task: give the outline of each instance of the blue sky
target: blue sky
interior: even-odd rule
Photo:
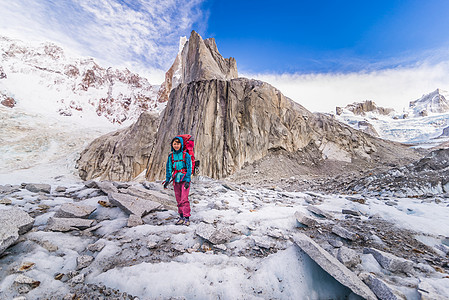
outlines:
[[[363,69],[370,70],[414,63],[425,58],[429,51],[437,52],[448,48],[449,36],[449,1],[444,0],[410,1],[385,0],[367,1],[361,0],[339,1],[211,1],[203,4],[210,13],[206,31],[206,36],[215,37],[219,42],[219,49],[226,56],[235,56],[242,70],[254,72],[306,73],[313,72],[345,72]]]
[[[159,84],[176,56],[180,36],[189,35],[192,29],[197,30],[204,38],[215,37],[220,52],[225,57],[235,56],[240,75],[265,80],[279,88],[283,93],[312,110],[326,111],[334,106],[369,99],[384,105],[391,104],[398,107],[438,88],[449,89],[449,34],[447,30],[449,26],[449,0],[408,1],[386,0],[367,1],[363,0],[305,1],[260,1],[164,0],[63,0],[16,0],[12,1],[0,0],[0,35],[32,41],[52,41],[79,55],[90,56],[107,66],[126,67],[147,76],[152,83]]]

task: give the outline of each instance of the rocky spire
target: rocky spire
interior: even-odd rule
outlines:
[[[168,101],[169,95],[172,90],[177,87],[178,84],[183,83],[187,84],[194,81],[217,79],[228,80],[233,79],[238,77],[236,61],[233,57],[225,59],[218,51],[215,39],[211,38],[204,40],[197,32],[192,31],[188,41],[182,38],[180,41],[180,50],[172,66],[165,74],[165,80],[162,84],[158,94],[158,101],[163,102]]]

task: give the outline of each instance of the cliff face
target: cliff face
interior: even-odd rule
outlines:
[[[156,142],[150,158],[147,178],[151,180],[163,178],[166,159],[170,149],[169,141],[179,133],[189,133],[195,137],[195,149],[196,157],[201,160],[201,174],[217,178],[228,176],[244,166],[266,156],[270,151],[283,150],[290,152],[301,150],[313,151],[322,159],[329,159],[346,162],[350,162],[354,159],[372,160],[371,155],[377,151],[378,140],[340,123],[325,115],[311,113],[303,107],[282,95],[277,89],[264,82],[242,78],[227,81],[219,80],[198,81],[180,85],[172,91],[169,102],[163,114],[160,126],[155,138]]]
[[[162,114],[159,126],[155,120],[151,121],[151,126],[140,120],[128,131],[108,135],[92,143],[79,159],[80,174],[83,179],[98,177],[117,180],[131,180],[147,167],[146,178],[152,180],[165,179],[165,165],[170,149],[170,142],[174,136],[181,134],[191,134],[195,139],[195,155],[201,162],[201,174],[215,178],[222,178],[232,174],[250,164],[278,151],[289,153],[293,156],[305,153],[315,161],[326,160],[348,163],[356,161],[373,162],[379,161],[388,162],[397,157],[397,150],[401,150],[401,156],[406,157],[412,151],[396,144],[383,141],[351,128],[326,115],[320,114],[313,114],[300,105],[285,97],[280,91],[268,84],[260,81],[237,77],[236,60],[221,58],[213,39],[203,41],[196,32],[192,32],[189,41],[185,44],[181,54],[182,66],[182,82],[172,90],[166,107]],[[155,131],[157,126],[157,133],[152,137],[151,132]]]
[[[143,112],[136,123],[126,128],[110,133],[94,140],[80,155],[77,165],[80,177],[84,180],[95,178],[102,180],[129,181],[138,176],[145,168],[149,158],[159,122],[158,116],[148,112]]]
[[[172,66],[165,74],[165,80],[162,84],[158,94],[158,102],[166,102],[169,98],[170,92],[181,83],[189,83],[193,81],[217,79],[227,80],[237,78],[238,76],[236,61],[233,57],[227,59],[223,58],[219,52],[216,44],[213,38],[203,40],[199,34],[192,30],[191,36],[187,42],[183,37],[180,41],[180,50]]]

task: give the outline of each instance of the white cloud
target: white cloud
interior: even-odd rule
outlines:
[[[409,102],[418,98],[439,88],[449,90],[449,60],[437,63],[423,63],[408,67],[401,67],[376,71],[339,74],[332,73],[324,74],[241,74],[241,76],[258,79],[269,83],[276,87],[285,95],[312,111],[317,112],[328,112],[335,111],[335,106],[345,106],[350,103],[371,100],[375,101],[378,106],[391,107],[401,112],[403,108],[408,107]]]
[[[91,1],[87,0],[41,1],[14,0],[0,2],[0,34],[10,37],[30,41],[51,41],[71,50],[80,55],[91,56],[103,63],[116,67],[127,67],[134,71],[143,73],[157,79],[153,83],[159,84],[165,79],[161,75],[169,68],[175,57],[178,50],[178,42],[180,36],[188,35],[194,24],[202,29],[207,21],[207,14],[202,13],[200,5],[203,0],[164,0],[160,1],[152,0],[105,0]]]

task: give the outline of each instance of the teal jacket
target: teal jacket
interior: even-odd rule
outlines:
[[[172,145],[175,138],[179,139],[181,143],[181,147],[180,150],[176,151],[171,147],[172,153],[170,153],[167,160],[166,167],[166,182],[169,182],[174,174],[175,174],[175,170],[179,170],[186,169],[186,173],[176,172],[175,179],[174,177],[174,182],[191,182],[192,166],[191,157],[186,151],[185,156],[185,161],[183,161],[183,139],[180,137],[175,137],[171,142]],[[172,161],[172,155],[173,153],[173,157],[174,163]]]

